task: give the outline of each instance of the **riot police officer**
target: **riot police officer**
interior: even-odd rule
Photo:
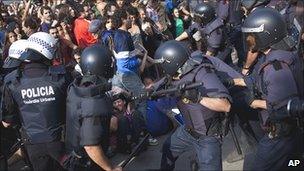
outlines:
[[[7,74],[16,69],[21,65],[22,61],[20,60],[19,59],[22,54],[23,53],[24,53],[27,47],[27,40],[21,39],[14,42],[13,42],[9,49],[9,53],[7,58],[5,60],[2,67],[7,70],[5,71]]]
[[[221,140],[219,136],[219,132],[214,128],[218,126],[221,112],[229,112],[230,108],[230,102],[231,98],[227,90],[214,73],[214,68],[207,64],[202,63],[189,70],[184,68],[183,66],[188,59],[190,54],[186,48],[179,42],[173,40],[165,43],[160,46],[155,53],[155,58],[160,59],[164,62],[160,64],[165,74],[167,74],[171,81],[170,85],[178,86],[195,82],[202,82],[204,85],[197,88],[185,91],[182,95],[177,97],[178,99],[177,105],[182,114],[185,119],[185,125],[178,128],[166,141],[163,146],[163,152],[161,164],[161,169],[170,170],[174,169],[174,163],[177,159],[187,148],[192,147],[194,148],[198,157],[200,170],[222,170],[221,149]],[[162,84],[156,83],[154,85],[160,85]],[[160,87],[155,87],[153,88],[157,89]]]
[[[259,109],[261,116],[263,127],[265,132],[264,136],[259,142],[253,166],[255,170],[274,170],[283,169],[288,166],[288,161],[294,158],[300,158],[296,155],[302,151],[303,143],[303,138],[300,133],[294,118],[288,115],[286,108],[288,100],[298,98],[303,95],[303,75],[301,71],[303,70],[303,63],[296,53],[290,51],[292,48],[291,38],[287,36],[287,29],[286,24],[279,12],[270,8],[262,8],[254,10],[246,19],[242,27],[242,32],[245,34],[248,46],[248,49],[262,53],[264,57],[260,56],[262,63],[256,70],[258,71],[254,80],[259,97],[252,94],[247,96],[247,102],[252,108]],[[240,82],[236,84],[252,87],[246,78],[243,83]]]
[[[85,49],[81,55],[80,66],[82,70],[83,76],[75,79],[68,89],[67,103],[66,132],[66,148],[69,155],[69,163],[67,167],[71,170],[98,170],[102,169],[107,170],[121,170],[121,167],[113,167],[105,155],[105,153],[108,148],[109,128],[110,120],[112,113],[112,100],[105,93],[111,89],[107,80],[112,77],[114,72],[113,69],[114,63],[111,52],[106,47],[99,45],[95,45]]]
[[[194,39],[197,44],[197,48],[205,53],[210,56],[216,56],[219,51],[223,50],[224,43],[223,34],[223,30],[222,28],[224,24],[224,22],[222,18],[216,18],[216,13],[214,8],[210,5],[206,3],[202,3],[197,5],[194,11],[194,22],[188,29],[175,39],[175,40],[180,41],[185,39],[189,37],[192,41]]]
[[[62,136],[62,127],[64,123],[66,91],[69,82],[63,67],[55,67],[51,66],[52,60],[54,56],[56,44],[56,40],[49,34],[42,32],[38,32],[31,35],[26,42],[27,46],[27,50],[23,53],[19,59],[25,61],[25,60],[30,61],[24,65],[23,69],[14,70],[5,84],[3,89],[2,110],[3,122],[6,124],[10,124],[14,122],[17,114],[22,125],[21,132],[32,165],[34,170],[56,170],[60,167],[58,161],[63,152],[63,143],[60,141]]]
[[[242,8],[246,17],[252,12],[257,9],[259,8],[263,8],[267,5],[269,4],[270,0],[242,0],[241,3]],[[258,63],[256,62],[259,55],[262,55],[258,52],[254,52],[250,50],[246,49],[245,50],[247,54],[242,70],[242,74],[245,75],[251,74],[252,68]]]
[[[304,2],[302,1],[293,0],[289,0],[288,3],[284,9],[280,12],[284,17],[285,20],[287,24],[287,30],[289,35],[293,38],[296,43],[296,47],[298,51],[300,56],[303,56],[303,49],[304,31],[303,33],[304,21],[303,10]]]
[[[11,72],[18,68],[22,69],[22,61],[20,60],[19,59],[22,54],[26,51],[27,45],[27,40],[22,39],[20,40],[15,41],[17,42],[13,42],[9,49],[8,57],[6,58],[2,67],[5,69],[4,73],[9,73],[7,74],[6,74],[3,80],[4,84],[8,83],[12,80],[14,80],[15,76],[14,72]],[[0,124],[0,134],[1,138],[4,138],[16,143],[16,139],[20,138],[22,137],[16,136],[16,129],[11,127],[7,127],[10,126],[4,122]],[[3,141],[3,139],[0,140],[2,140],[0,144],[4,143],[1,146],[1,150],[4,149],[3,151],[8,150],[11,144]],[[29,158],[28,160],[27,155],[23,155],[25,158],[26,167],[30,166]],[[23,147],[21,149],[17,149],[20,153],[22,150],[22,154],[27,154],[27,153]],[[2,112],[1,110],[0,119],[2,122]],[[4,155],[7,159],[7,153],[3,152]],[[19,128],[19,123],[18,126],[16,124],[16,128]],[[0,169],[1,170],[7,170],[7,168],[5,169]],[[6,161],[7,160],[3,160],[3,162]]]

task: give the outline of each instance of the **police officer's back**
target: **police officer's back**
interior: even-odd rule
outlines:
[[[21,122],[22,128],[21,132],[24,139],[29,156],[34,170],[58,169],[59,163],[58,163],[60,156],[63,151],[63,143],[60,141],[62,136],[62,127],[64,123],[66,91],[68,84],[65,74],[65,70],[61,67],[51,67],[51,61],[54,57],[56,40],[49,34],[41,32],[37,32],[29,37],[27,41],[27,50],[19,59],[30,61],[29,63],[25,64],[23,70],[18,69],[12,72],[9,79],[4,86],[4,92],[2,104],[2,110],[6,111],[3,117],[4,122],[8,123],[12,123],[15,115],[19,114]]]
[[[112,112],[112,100],[105,94],[111,87],[108,82],[108,79],[112,77],[114,72],[113,69],[113,64],[112,55],[106,47],[98,45],[94,45],[85,49],[81,56],[80,66],[84,76],[76,78],[73,83],[69,87],[67,101],[66,146],[69,158],[66,162],[69,170],[81,170],[85,169],[92,170],[98,170],[102,169],[107,170],[121,170],[121,167],[113,167],[105,155],[107,149],[109,134],[109,125]]]

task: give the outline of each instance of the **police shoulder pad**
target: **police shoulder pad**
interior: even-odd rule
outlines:
[[[14,70],[8,74],[4,77],[4,83],[7,84],[5,83],[10,83],[14,81],[15,79],[16,81],[19,76],[20,78],[20,71],[21,70],[17,69],[15,70]]]
[[[210,23],[203,29],[205,34],[209,35],[218,28],[222,26],[223,26],[223,21],[220,19],[216,19]]]
[[[52,74],[65,74],[66,72],[64,65],[59,65],[57,66],[53,66],[49,67],[49,73]]]

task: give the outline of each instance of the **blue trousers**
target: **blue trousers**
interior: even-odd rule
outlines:
[[[180,126],[172,135],[168,137],[163,146],[161,165],[161,170],[173,170],[174,168],[175,162],[179,156],[190,148],[194,148],[196,152],[198,158],[198,162],[199,170],[222,170],[222,162],[221,155],[222,157],[221,148],[221,141],[219,138],[212,136],[202,136],[197,139],[193,137],[185,130],[184,126]]]
[[[285,137],[281,137],[270,139],[267,134],[260,140],[258,145],[252,170],[288,170],[293,168],[288,167],[288,164],[290,160],[294,160],[296,159],[301,160],[301,154],[303,151],[303,134],[299,131],[295,131],[292,135]]]

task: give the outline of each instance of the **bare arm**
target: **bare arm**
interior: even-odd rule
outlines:
[[[140,66],[140,72],[141,74],[144,70],[146,65],[147,59],[147,53],[145,53]]]
[[[210,51],[207,51],[206,54],[208,56],[214,56],[214,53]]]
[[[180,10],[185,14],[185,15],[190,16],[190,12],[188,11],[183,7],[182,6]]]
[[[180,41],[188,38],[188,36],[187,32],[183,32],[180,36],[176,37],[175,41],[176,39],[176,41]]]
[[[265,109],[266,110],[267,109],[266,100],[255,100],[251,103],[250,107],[252,107],[254,109],[260,108],[261,109]]]
[[[243,78],[236,78],[234,79],[233,80],[235,85],[238,86],[246,87],[246,84]]]
[[[63,42],[69,47],[73,49],[77,49],[79,47],[76,45],[71,41],[64,38],[62,38]]]
[[[256,59],[258,55],[258,52],[254,52],[248,51],[247,56],[247,58],[243,68],[242,73],[244,75],[246,75],[249,70],[249,68],[253,63]]]
[[[109,171],[113,169],[113,167],[110,163],[110,162],[106,156],[105,155],[101,147],[102,146],[95,145],[97,146],[84,146],[85,151],[86,151],[89,156],[98,166],[107,171]]]
[[[25,1],[27,0],[25,0],[23,1],[25,5],[25,9],[22,17],[22,21],[24,21],[28,15],[31,4],[31,0]]]
[[[217,98],[203,97],[201,101],[200,100],[200,104],[206,107],[211,110],[219,112],[229,112],[231,107],[231,105],[229,101],[225,98]]]
[[[155,64],[154,59],[149,56],[147,56],[147,60],[146,67],[150,67],[151,66],[154,64]]]

